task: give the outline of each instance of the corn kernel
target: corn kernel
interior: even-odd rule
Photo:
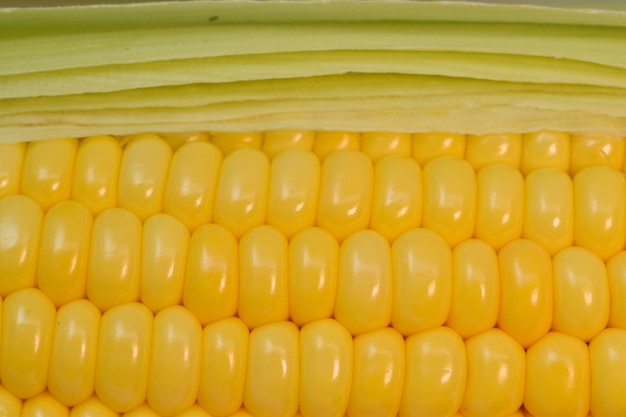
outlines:
[[[520,134],[506,133],[501,134],[473,135],[468,135],[466,143],[465,154],[466,159],[476,171],[488,165],[496,163],[502,163],[508,165],[517,170],[520,169],[522,150],[522,137]]]
[[[549,168],[554,168],[562,171],[568,173],[570,165],[570,147],[571,139],[569,134],[564,132],[546,131],[541,131],[522,135],[522,150],[521,171],[523,175],[527,175],[536,169]]]
[[[239,278],[238,249],[237,242],[233,235],[223,227],[215,224],[208,224],[201,227],[194,232],[190,240],[187,258],[183,290],[183,305],[192,312],[202,325],[232,316],[236,313],[239,295]]]
[[[393,327],[405,336],[442,325],[448,316],[451,302],[452,260],[450,248],[437,234],[427,229],[416,229],[405,233],[396,240],[392,247],[392,257],[394,278],[393,289],[393,298],[391,322]]]
[[[370,158],[374,163],[387,156],[394,155],[409,157],[411,156],[411,135],[406,133],[380,132],[366,132],[361,135],[361,151]]]
[[[263,137],[262,133],[255,132],[243,133],[219,133],[215,132],[211,134],[211,141],[225,156],[238,149],[243,148],[248,148],[260,150],[263,142]]]
[[[311,131],[269,131],[264,134],[263,139],[262,151],[265,153],[270,160],[272,159],[282,151],[290,149],[299,149],[307,151],[311,151],[313,147],[313,143],[315,138],[315,132]]]
[[[22,407],[22,400],[13,394],[4,387],[0,385],[0,416],[7,417],[20,416]]]
[[[200,382],[198,396],[198,401],[213,417],[224,417],[233,413],[241,407],[243,401],[248,355],[249,330],[238,317],[230,317],[210,324],[204,328],[202,338],[202,361],[200,373]]]
[[[451,416],[460,408],[465,388],[467,373],[467,365],[465,347],[461,338],[456,332],[446,327],[438,327],[413,335],[406,339],[406,377],[400,409],[400,416],[421,416],[440,417]]]
[[[616,327],[626,329],[626,251],[621,251],[606,262],[608,278],[610,298],[609,305],[610,310],[608,322],[608,327]]]
[[[6,196],[11,195],[18,194],[20,190],[22,167],[26,150],[26,143],[17,143],[13,144],[0,144],[0,199]]]
[[[97,136],[87,138],[81,141],[77,152],[72,183],[72,198],[84,206],[95,216],[107,209],[117,207],[119,174],[122,157],[122,149],[118,141],[110,136]]]
[[[94,395],[86,401],[72,408],[71,412],[69,417],[118,417],[121,415],[116,412],[105,405],[98,397]]]
[[[462,134],[446,133],[418,133],[413,135],[412,140],[412,157],[422,166],[432,160],[442,156],[451,156],[459,158],[463,158],[465,154],[466,136]]]
[[[179,219],[192,231],[196,230],[200,226],[213,220],[214,197],[223,157],[217,147],[210,143],[204,142],[192,142],[184,145],[175,152],[172,158],[170,168],[165,185],[163,211]]]
[[[380,233],[391,242],[401,234],[413,228],[419,227],[421,223],[423,199],[422,192],[422,174],[419,165],[411,158],[393,155],[379,160],[374,166],[374,179],[373,204],[371,214],[370,227]]]
[[[380,234],[371,230],[365,230],[356,233],[347,238],[341,246],[339,256],[337,296],[335,307],[334,316],[353,336],[387,326],[390,322],[393,297],[391,251],[387,242]]]
[[[607,328],[594,337],[589,344],[589,352],[591,376],[590,375],[591,390],[590,394],[591,412],[594,416],[616,417],[626,415],[626,398],[623,394],[623,388],[626,384],[626,375],[624,371],[626,364],[626,330]]]
[[[571,138],[571,151],[570,174],[573,176],[583,169],[592,166],[607,166],[621,171],[624,158],[624,139],[602,134],[574,134]]]
[[[244,396],[244,406],[256,417],[291,417],[295,415],[298,408],[298,385],[300,369],[299,346],[299,337],[298,328],[292,322],[277,322],[258,327],[251,332],[249,342],[246,382]]]
[[[24,401],[22,408],[21,417],[69,417],[69,408],[65,405],[61,403],[46,391],[45,391],[35,397]]]
[[[360,138],[360,134],[355,132],[331,132],[321,131],[316,133],[315,140],[313,144],[313,151],[319,158],[322,162],[332,153],[339,150],[353,150],[357,151],[361,149]]]

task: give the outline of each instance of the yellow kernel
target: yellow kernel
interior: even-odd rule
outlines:
[[[348,415],[355,416],[388,417],[396,416],[400,405],[405,375],[405,347],[404,340],[398,332],[391,328],[383,328],[357,336],[354,340],[354,367],[351,392],[348,407]]]
[[[116,412],[103,403],[98,397],[94,395],[89,399],[73,408],[72,409],[69,417],[119,417],[120,415]]]
[[[148,373],[147,400],[151,407],[162,416],[173,416],[185,410],[194,403],[198,393],[200,372],[202,328],[199,323],[191,313],[182,306],[175,305],[166,308],[157,313],[153,321],[152,338],[150,354],[150,365]]]
[[[126,412],[138,407],[145,401],[149,377],[150,355],[152,340],[153,316],[147,307],[139,303],[126,303],[112,308],[103,314],[100,324],[96,362],[95,391],[99,399],[108,407],[118,412]]]
[[[181,303],[182,298],[186,260],[188,251],[189,237],[188,229],[177,219],[167,214],[159,213],[148,218],[145,222],[143,227],[140,286],[140,301],[155,313],[166,307]]]
[[[465,346],[460,336],[454,331],[446,327],[438,327],[413,335],[406,339],[406,376],[400,410],[400,416],[418,416],[443,417],[453,415],[461,406],[465,389],[467,370],[467,366]]]
[[[345,240],[340,249],[339,258],[337,295],[334,316],[353,336],[384,327],[388,325],[391,319],[392,299],[393,295],[391,253],[388,242],[377,232],[370,230],[363,230],[352,235]]]
[[[442,325],[448,316],[451,302],[452,265],[451,250],[442,238],[435,233],[427,229],[417,229],[406,232],[397,239],[392,246],[392,261],[394,277],[392,313],[391,320],[392,326],[402,334],[406,336]]]
[[[238,239],[246,232],[254,227],[264,223],[266,216],[270,166],[267,157],[260,151],[252,149],[244,148],[235,150],[224,159],[219,176],[214,207],[214,221],[228,229]]]
[[[321,169],[319,160],[312,152],[308,152],[298,149],[289,149],[278,154],[271,163],[267,209],[267,223],[282,232],[288,240],[300,230],[315,224]]]
[[[591,413],[595,416],[617,417],[626,415],[626,398],[622,389],[626,384],[626,374],[624,370],[626,366],[626,330],[622,329],[606,328],[594,337],[589,344],[589,353],[591,376],[590,382],[591,386],[590,398],[591,402]]]
[[[290,149],[299,149],[307,151],[312,151],[315,136],[315,132],[311,131],[269,131],[264,133],[263,140],[262,150],[270,160],[283,151]]]
[[[165,185],[163,211],[179,219],[192,231],[203,225],[212,221],[213,217],[214,198],[223,157],[219,150],[212,144],[205,142],[192,142],[184,145],[175,152],[172,158],[170,168]]]
[[[122,149],[118,141],[110,136],[97,136],[87,138],[81,141],[76,157],[72,182],[72,198],[83,205],[95,216],[107,209],[116,207],[118,202],[118,190],[119,174],[122,157]]]
[[[301,326],[314,321],[332,316],[336,300],[339,248],[337,241],[325,230],[318,228],[307,228],[295,235],[289,243],[289,267],[288,280],[290,319],[296,324]]]
[[[245,385],[248,353],[249,330],[238,317],[230,317],[210,324],[204,328],[202,338],[202,360],[200,374],[200,382],[198,394],[198,401],[213,417],[225,417],[238,410],[242,406]]]
[[[26,143],[17,143],[13,144],[0,144],[0,199],[6,196],[20,193],[20,187],[23,163],[26,150]]]
[[[418,164],[411,158],[393,155],[379,160],[374,166],[374,180],[373,205],[371,214],[370,227],[380,233],[391,242],[404,232],[420,226],[422,213],[423,198],[422,173]]]
[[[590,373],[588,348],[586,343],[575,337],[556,332],[550,332],[529,348],[527,352],[527,365],[526,388],[524,403],[525,408],[534,416],[558,417],[566,416],[577,417],[584,417],[588,414],[590,402]]]
[[[332,154],[323,162],[316,222],[318,226],[328,231],[341,242],[349,235],[357,231],[367,228],[370,218],[373,189],[373,166],[369,159],[362,153],[350,150],[342,150]]]
[[[536,169],[549,168],[554,168],[562,171],[568,173],[570,165],[570,147],[571,139],[569,134],[564,132],[546,131],[540,131],[522,135],[522,150],[521,171],[523,175],[527,175]]]
[[[44,391],[46,387],[56,312],[53,303],[39,290],[32,287],[14,292],[6,298],[2,304],[1,325],[2,337],[0,341],[0,377],[4,386],[13,394],[24,399],[32,398]]]
[[[497,322],[500,304],[500,279],[497,255],[493,248],[483,241],[471,239],[460,244],[452,251],[452,292],[450,312],[447,319],[446,324],[457,332],[463,339],[494,327]]]
[[[505,164],[495,164],[482,168],[476,175],[477,189],[476,223],[474,236],[490,244],[494,249],[498,250],[508,242],[521,237],[523,227],[524,207],[524,180],[519,171]]]
[[[244,404],[253,416],[290,417],[296,414],[298,407],[298,396],[300,367],[299,350],[299,335],[298,328],[291,322],[282,321],[261,326],[251,332],[249,342],[247,369],[244,397]]]
[[[353,341],[351,336],[345,328],[336,321],[331,319],[323,319],[308,324],[301,329],[300,336],[300,352],[301,370],[299,390],[299,402],[300,412],[308,417],[343,417],[347,409],[353,373]]]
[[[74,164],[78,143],[77,139],[61,139],[50,141],[32,142],[28,144],[22,170],[20,190],[22,194],[31,198],[41,206],[44,212],[56,203],[70,198]]]
[[[423,226],[437,233],[452,247],[472,236],[474,232],[476,213],[476,184],[474,171],[467,161],[452,157],[442,157],[431,161],[423,168],[424,191]]]
[[[361,135],[361,151],[370,158],[373,163],[387,156],[394,155],[409,157],[411,156],[411,135],[406,133],[382,132],[366,132]]]
[[[161,417],[146,403],[144,403],[144,404],[130,411],[123,414],[123,417]]]
[[[7,390],[4,386],[0,385],[0,416],[5,417],[20,416],[22,407],[22,400]]]
[[[525,348],[531,345],[548,332],[552,324],[553,308],[552,262],[546,251],[532,241],[521,239],[507,244],[499,253],[500,282],[501,294],[500,311],[497,326],[510,335]]]
[[[215,224],[207,224],[196,230],[190,240],[187,258],[183,288],[183,305],[192,312],[202,325],[221,319],[235,315],[237,308],[239,294],[238,255],[237,241],[231,233],[223,227]]]
[[[343,132],[321,131],[316,133],[316,136],[313,145],[313,151],[319,158],[322,162],[332,153],[339,150],[353,150],[357,151],[361,149],[360,138],[360,133],[352,132]]]
[[[621,170],[624,159],[624,139],[602,134],[576,134],[571,136],[571,151],[570,174],[573,176],[583,169],[592,166],[605,166],[613,168],[617,170]]]
[[[114,208],[101,213],[94,221],[92,233],[92,241],[88,263],[86,291],[88,298],[103,312],[116,305],[139,300],[142,227],[140,220],[133,213],[121,208]]]
[[[243,148],[248,148],[260,150],[263,142],[263,137],[262,133],[255,132],[243,133],[214,133],[211,134],[211,141],[222,153],[225,156],[238,149]]]
[[[91,213],[82,205],[74,201],[66,201],[57,204],[48,210],[44,218],[41,235],[37,280],[37,285],[51,300],[58,307],[70,301],[86,297],[86,279],[85,281],[93,220]]]
[[[266,225],[261,225],[251,230],[242,237],[239,243],[239,296],[238,315],[250,329],[269,323],[288,319],[289,315],[287,266],[288,260],[288,244],[286,239],[278,230]]]
[[[555,169],[539,169],[528,175],[525,182],[525,197],[524,222],[522,236],[539,244],[551,255],[572,245],[574,237],[574,200],[572,179],[565,173]]]
[[[36,272],[43,216],[43,211],[33,200],[23,195],[11,195],[0,200],[0,227],[3,237],[0,241],[0,297],[4,297],[20,289],[34,287],[36,282]]]
[[[589,167],[578,172],[573,181],[574,191],[574,243],[590,250],[605,260],[624,248],[626,240],[626,181],[622,172],[606,167]]]
[[[143,221],[150,216],[162,211],[165,183],[172,156],[172,151],[168,144],[158,136],[145,134],[134,137],[124,150],[120,167],[118,191],[118,199],[119,207],[130,210]]]
[[[47,392],[45,390],[44,392],[28,400],[24,401],[22,408],[21,417],[69,417],[69,409],[67,406],[60,402]]]
[[[446,133],[436,132],[434,133],[417,133],[412,136],[412,157],[422,166],[432,160],[442,156],[451,156],[464,159],[466,142],[466,136],[462,134]]]
[[[608,324],[609,327],[616,327],[626,329],[626,251],[620,251],[606,263],[608,277],[610,301],[609,306],[610,310]]]
[[[101,315],[97,307],[87,300],[81,299],[66,304],[59,309],[56,316],[56,323],[51,351],[50,364],[47,383],[48,389],[58,400],[69,406],[74,406],[88,399],[93,394],[99,330]]]
[[[506,416],[518,410],[522,404],[524,397],[526,366],[525,350],[512,338],[500,329],[494,328],[474,336],[466,340],[467,360],[467,383],[462,408],[463,414],[468,417],[479,417]]]
[[[466,159],[476,171],[486,166],[495,163],[502,163],[508,165],[517,170],[520,169],[522,150],[522,137],[520,134],[508,133],[500,134],[474,135],[467,135],[465,155]]]

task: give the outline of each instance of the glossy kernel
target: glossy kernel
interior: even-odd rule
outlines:
[[[292,131],[287,130],[283,131],[271,131],[265,132],[263,139],[262,151],[266,154],[269,159],[272,159],[280,153],[280,152],[291,149],[300,149],[306,151],[311,151],[313,147],[313,143],[315,138],[315,132],[311,131]]]
[[[606,268],[601,259],[591,252],[583,248],[575,247],[570,247],[558,253],[553,259],[554,314],[552,330],[562,332],[574,336],[586,342],[607,326],[609,314],[609,285]]]
[[[42,209],[31,199],[22,195],[11,195],[0,200],[0,296],[4,297],[20,289],[34,287],[36,282],[36,272],[43,215]]]
[[[315,222],[321,171],[319,160],[313,153],[298,149],[288,149],[275,156],[271,164],[268,196],[267,215],[267,224],[275,227],[289,239],[296,233],[304,228],[313,226]]]
[[[69,417],[69,408],[65,405],[57,400],[47,392],[45,391],[35,397],[24,401],[22,408],[21,417]]]
[[[524,349],[515,340],[499,329],[491,329],[472,337],[466,341],[468,375],[466,388],[462,408],[463,415],[470,417],[486,417],[507,416],[519,409],[523,402],[525,385],[526,363]]]
[[[122,157],[122,149],[118,141],[110,136],[95,136],[82,140],[77,152],[72,181],[72,198],[84,206],[95,216],[107,209],[116,207],[118,200],[118,186],[119,174]]]
[[[576,245],[581,246],[590,250],[605,260],[624,248],[626,240],[626,182],[622,173],[614,169],[606,167],[591,167],[580,171],[574,178],[574,241]]]
[[[172,160],[165,187],[164,196],[163,211],[179,219],[192,231],[213,220],[213,214],[214,200],[218,178],[223,158],[221,152],[212,144],[205,142],[195,142],[185,144],[174,153]]]
[[[155,313],[166,307],[181,303],[182,297],[189,240],[189,233],[187,228],[177,219],[167,214],[159,213],[147,219],[144,224],[142,243],[140,290],[140,300]]]
[[[348,415],[352,416],[375,417],[389,417],[396,416],[400,406],[405,374],[405,349],[404,340],[398,332],[391,328],[384,328],[357,336],[354,340],[354,366],[352,387],[348,407]]]
[[[608,326],[626,329],[626,251],[620,251],[606,263],[609,287],[609,313]]]
[[[263,224],[266,218],[267,202],[270,168],[269,162],[265,154],[258,150],[243,148],[232,152],[224,159],[219,176],[214,206],[214,222],[225,227],[239,239],[243,234],[256,226]]]
[[[617,170],[621,170],[624,159],[624,139],[602,134],[574,134],[571,138],[571,159],[570,172],[573,177],[580,171],[585,168],[593,166],[605,166],[613,168]]]
[[[5,417],[11,417],[20,416],[22,405],[22,400],[13,394],[4,387],[0,385],[0,416]]]
[[[371,230],[365,230],[356,233],[345,240],[340,249],[339,259],[337,297],[334,316],[352,335],[356,335],[384,327],[390,324],[393,292],[391,253],[388,243],[380,234]]]
[[[463,399],[467,373],[467,366],[465,346],[460,336],[454,331],[446,327],[438,327],[413,335],[406,339],[406,376],[400,411],[400,417],[426,416],[435,417],[445,417],[454,415],[460,407]]]
[[[423,226],[439,234],[452,247],[473,236],[476,219],[476,184],[474,171],[468,161],[452,157],[442,157],[431,161],[423,168],[424,191]]]
[[[301,329],[300,333],[301,375],[300,373],[299,400],[300,413],[308,417],[343,417],[346,411],[352,383],[353,365],[353,343],[352,338],[348,331],[336,321],[331,319],[323,319],[308,324]]]
[[[288,246],[286,238],[277,230],[266,224],[253,229],[242,237],[239,246],[239,264],[240,278],[238,315],[250,329],[264,324],[288,319],[289,315],[288,284]]]
[[[225,156],[238,149],[242,148],[261,149],[263,141],[263,134],[258,132],[238,133],[220,132],[220,133],[211,133],[211,141],[222,153]]]
[[[450,248],[441,237],[427,229],[416,229],[405,233],[396,240],[392,247],[392,261],[394,278],[393,287],[393,297],[391,323],[393,327],[405,336],[442,325],[446,320],[449,313],[451,300],[452,268],[452,260]]]
[[[289,243],[289,267],[288,280],[290,318],[293,322],[300,326],[314,321],[332,316],[336,300],[339,250],[339,245],[332,235],[320,228],[307,228],[295,235]]]
[[[523,175],[527,175],[536,169],[547,168],[554,168],[565,172],[569,172],[570,162],[570,147],[571,139],[569,134],[564,132],[548,131],[540,131],[522,135],[522,150],[521,171]]]
[[[127,303],[115,307],[107,311],[101,318],[96,362],[95,391],[99,399],[110,408],[118,412],[130,411],[145,402],[149,376],[150,354],[152,339],[153,315],[147,307],[139,303]]]
[[[350,150],[342,150],[332,154],[323,162],[316,222],[318,226],[328,231],[341,242],[349,235],[357,231],[367,228],[370,219],[373,189],[373,167],[369,159],[362,153]]]
[[[343,132],[321,131],[316,133],[316,136],[313,145],[313,151],[319,158],[322,162],[332,153],[339,150],[360,150],[361,145],[360,142],[360,133],[354,132]]]
[[[40,393],[46,388],[56,312],[53,304],[39,289],[29,288],[14,292],[6,298],[2,304],[1,327],[2,336],[0,342],[0,376],[2,383],[10,392],[19,397],[25,399],[31,398]]]
[[[551,331],[527,350],[526,390],[524,402],[524,406],[532,415],[550,417],[584,417],[588,414],[590,402],[590,372],[588,347],[584,342],[575,337]]]
[[[172,151],[169,145],[162,139],[155,135],[146,134],[133,137],[124,150],[120,167],[118,191],[118,201],[119,207],[127,209],[137,215],[143,221],[152,215],[162,211],[166,178],[169,169],[172,156]]]
[[[238,317],[230,317],[223,320],[217,321],[206,326],[203,331],[202,340],[202,358],[200,374],[200,382],[198,394],[198,401],[213,417],[224,417],[233,413],[242,406],[246,376],[248,353],[249,330]]]
[[[268,324],[254,329],[250,334],[244,400],[245,407],[256,417],[291,417],[296,414],[298,407],[298,384],[300,371],[299,338],[298,328],[293,323],[284,321]]]
[[[522,237],[535,241],[540,245],[551,255],[572,245],[574,240],[574,197],[572,180],[566,173],[555,169],[539,169],[528,175],[525,182],[525,197],[524,220]]]
[[[465,157],[474,169],[478,170],[488,165],[496,163],[502,163],[508,165],[519,171],[522,152],[522,138],[520,134],[504,133],[501,134],[468,135],[466,143]]]
[[[198,393],[200,374],[202,329],[199,323],[191,313],[183,307],[177,305],[163,309],[154,317],[152,335],[152,345],[150,355],[149,379],[147,389],[147,401],[156,412],[163,416],[173,416],[185,410],[195,402]]]
[[[446,324],[457,332],[463,339],[494,327],[497,322],[500,304],[500,280],[498,258],[492,247],[480,240],[471,239],[460,244],[452,251],[452,292],[450,312],[448,316]]]
[[[70,199],[71,193],[71,184],[78,143],[77,139],[57,139],[59,140],[30,142],[27,147],[23,165],[20,188],[22,194],[31,198],[39,204],[44,211],[56,203]]]
[[[26,150],[26,143],[15,143],[13,144],[0,144],[0,199],[9,195],[19,194],[20,189],[22,167]]]
[[[548,332],[552,324],[553,312],[553,293],[552,262],[547,253],[538,245],[532,241],[521,239],[512,242],[505,246],[499,253],[500,284],[501,290],[500,312],[498,319],[498,327],[510,335],[524,347],[528,347]]]
[[[103,403],[98,397],[94,395],[90,398],[84,402],[72,408],[70,413],[70,417],[118,417],[121,415],[116,412]]]
[[[406,133],[382,132],[366,132],[361,134],[361,151],[370,158],[373,163],[387,156],[394,155],[409,157],[411,156],[411,135]]]
[[[519,171],[505,164],[495,164],[482,168],[476,175],[477,189],[477,199],[475,237],[484,241],[491,245],[494,249],[498,250],[508,242],[521,237],[523,228],[524,206],[524,180]]]
[[[193,313],[202,325],[221,319],[235,315],[237,309],[239,294],[239,278],[238,249],[237,242],[233,235],[223,227],[215,224],[207,224],[196,230],[191,237],[189,244],[183,288],[183,305]]]
[[[112,307],[120,304],[139,300],[140,288],[140,274],[142,227],[140,220],[133,214],[127,210],[120,208],[114,208],[104,212],[95,219],[92,232],[92,242],[89,257],[87,275],[87,297],[103,312]]]
[[[91,213],[82,205],[74,201],[65,201],[58,204],[49,209],[44,218],[41,235],[37,280],[37,285],[52,301],[58,307],[70,301],[86,297],[86,275],[93,220]]]
[[[65,405],[74,406],[88,399],[93,394],[100,321],[101,317],[100,311],[88,300],[81,299],[68,303],[59,309],[56,316],[56,323],[52,345],[49,373],[47,382],[49,391]]]
[[[373,204],[371,216],[370,227],[380,233],[391,242],[404,232],[420,226],[422,214],[423,196],[422,172],[418,164],[411,158],[393,155],[379,160],[374,166],[374,183]]]
[[[451,156],[459,158],[463,158],[465,154],[466,136],[462,134],[446,133],[437,132],[435,133],[418,133],[413,135],[412,140],[412,157],[422,166],[432,160],[442,156]]]
[[[626,385],[626,374],[624,370],[626,366],[626,330],[620,329],[607,328],[594,337],[589,344],[589,352],[591,376],[590,375],[591,391],[590,397],[591,403],[591,413],[598,417],[618,417],[626,415],[626,398],[623,390]]]

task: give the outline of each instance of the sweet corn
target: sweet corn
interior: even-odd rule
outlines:
[[[103,136],[0,147],[0,415],[121,416],[346,416],[535,416],[618,416],[626,413],[623,397],[626,339],[625,284],[626,189],[622,172],[624,147],[622,138],[549,132],[474,136],[457,135],[287,131],[262,134],[215,134],[188,141],[149,134],[123,139]]]

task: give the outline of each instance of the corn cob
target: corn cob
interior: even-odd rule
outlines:
[[[21,236],[20,240],[3,239],[0,251],[3,299],[0,345],[0,379],[4,388],[3,407],[26,416],[45,406],[59,415],[88,415],[99,406],[113,415],[231,415],[243,406],[254,416],[325,416],[446,415],[481,416],[512,415],[523,407],[533,415],[617,415],[625,409],[620,399],[621,376],[610,373],[624,361],[621,292],[626,188],[621,174],[612,166],[623,164],[623,156],[595,159],[577,154],[579,170],[574,174],[559,161],[521,171],[522,154],[536,151],[540,137],[545,149],[555,149],[565,135],[549,131],[531,135],[488,135],[471,138],[482,160],[459,159],[457,148],[446,146],[469,139],[462,135],[324,134],[323,146],[311,141],[303,145],[298,132],[274,132],[267,147],[263,136],[229,135],[228,149],[206,135],[187,144],[150,135],[128,138],[99,137],[2,146],[12,158],[1,159],[3,236]],[[135,152],[152,148],[168,162],[148,166],[150,153]],[[490,153],[495,149],[515,149],[516,156]],[[565,379],[558,366],[567,366],[573,375]],[[589,136],[585,146],[598,152]],[[606,145],[606,137],[599,137],[597,147]],[[32,167],[34,158],[46,169]],[[519,146],[499,146],[511,140]]]

